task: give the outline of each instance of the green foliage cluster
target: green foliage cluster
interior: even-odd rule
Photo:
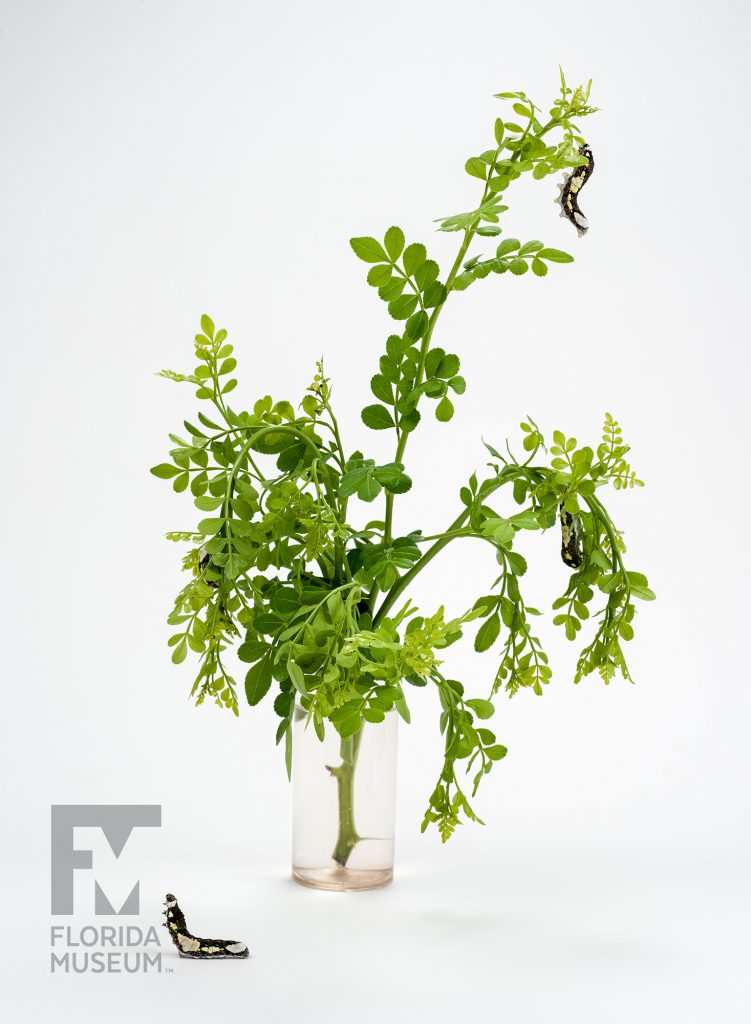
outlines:
[[[400,227],[389,227],[382,240],[357,236],[350,243],[395,325],[369,385],[374,400],[361,411],[366,426],[394,434],[394,460],[383,464],[344,446],[322,363],[299,406],[264,395],[248,410],[238,411],[227,402],[236,385],[236,360],[226,332],[205,315],[195,339],[196,364],[191,374],[162,371],[165,378],[190,384],[205,407],[172,440],[169,459],[151,470],[179,492],[189,490],[199,517],[195,528],[167,536],[191,544],[182,564],[190,577],[170,614],[172,658],[178,664],[194,651],[200,664],[192,692],[198,705],[208,699],[238,714],[238,687],[225,656],[232,645],[245,666],[244,691],[248,704],[257,705],[273,690],[278,744],[284,744],[289,769],[294,707],[299,703],[319,737],[329,723],[345,739],[358,733],[364,722],[378,723],[393,709],[408,723],[410,688],[431,686],[438,695],[445,758],[423,820],[447,840],[463,817],[478,820],[460,783],[460,768],[472,773],[472,794],[507,750],[484,723],[493,716],[495,696],[528,688],[541,695],[552,674],[533,622],[541,613],[525,603],[520,585],[528,566],[516,547],[519,533],[551,530],[562,512],[572,516],[583,554],[554,607],[554,621],[573,642],[591,618],[594,634],[579,656],[575,680],[597,671],[607,684],[617,671],[630,680],[623,647],[632,637],[636,599],[652,599],[645,576],[625,567],[623,540],[598,494],[608,482],[618,489],[642,485],[629,464],[619,424],[608,414],[597,451],[555,430],[549,447],[535,421],[521,423],[521,455],[487,446],[491,458],[482,480],[474,472],[458,496],[456,517],[440,535],[394,532],[394,501],[413,486],[404,461],[407,442],[429,404],[440,424],[449,421],[466,386],[458,356],[432,343],[436,325],[449,296],[490,275],[547,275],[549,266],[570,263],[573,257],[538,241],[501,240],[492,256],[467,255],[475,239],[500,235],[503,193],[524,173],[538,179],[581,163],[577,150],[583,139],[573,119],[590,114],[589,87],[570,89],[561,75],[561,90],[545,122],[525,93],[501,93],[520,121],[496,119],[493,146],[466,161],[467,174],[484,182],[479,204],[469,212],[441,218],[440,230],[460,234],[459,252],[445,278],[421,242],[408,242]],[[490,544],[497,568],[497,579],[464,615],[446,620],[443,606],[430,615],[419,612],[405,594],[412,581],[444,547],[464,537]],[[486,698],[466,698],[462,684],[443,674],[444,652],[475,622],[475,651],[498,651]],[[383,517],[359,529],[351,524],[350,503],[383,500]]]

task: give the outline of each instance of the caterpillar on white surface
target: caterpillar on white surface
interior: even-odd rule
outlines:
[[[181,957],[199,959],[217,959],[226,958],[243,959],[249,957],[249,950],[245,943],[236,940],[206,939],[195,936],[188,930],[185,916],[173,894],[167,892],[165,900],[165,908],[163,912],[166,917],[165,925]]]

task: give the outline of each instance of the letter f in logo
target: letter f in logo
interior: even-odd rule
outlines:
[[[101,827],[116,858],[120,855],[134,827],[157,827],[161,825],[161,805],[53,805],[51,823],[51,848],[52,858],[51,881],[51,914],[69,915],[74,913],[74,870],[93,868],[92,850],[78,850],[74,848],[74,827],[79,826]],[[95,879],[95,914],[100,915],[112,915],[117,913]],[[138,880],[120,910],[118,915],[136,915],[139,910],[139,884]]]

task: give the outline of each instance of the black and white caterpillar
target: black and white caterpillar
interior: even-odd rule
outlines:
[[[228,958],[243,959],[249,956],[249,949],[244,943],[234,940],[206,939],[193,936],[187,928],[186,920],[174,894],[166,893],[164,913],[167,919],[164,925],[167,929],[181,957],[201,959],[213,959]]]
[[[585,142],[578,150],[579,154],[586,159],[587,163],[574,168],[560,186],[559,194],[556,200],[562,208],[560,216],[569,220],[577,230],[580,237],[586,234],[589,225],[587,219],[581,211],[578,204],[579,194],[593,172],[595,166],[592,151]]]
[[[561,504],[560,511],[560,521],[562,537],[561,556],[564,563],[571,568],[579,568],[583,561],[583,546],[581,530],[578,516],[572,514],[564,510]]]

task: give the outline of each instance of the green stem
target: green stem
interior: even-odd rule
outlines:
[[[423,556],[413,572],[406,574],[389,593],[376,613],[376,604],[380,591],[379,585],[374,583],[368,601],[369,612],[374,616],[374,624],[378,623],[408,583],[448,542],[441,540]],[[415,387],[422,385],[426,360],[435,326],[446,302],[433,310],[426,333],[421,344],[420,357]],[[447,298],[469,247],[476,234],[480,220],[465,230],[463,241],[446,281]],[[384,542],[389,543],[392,537],[394,494],[387,491],[385,501]],[[490,196],[490,180],[503,147],[498,146],[492,164],[489,168],[480,204],[481,207]],[[394,462],[402,463],[409,433],[397,431],[398,439]],[[527,137],[535,121],[535,112],[532,106],[529,121],[520,138],[521,143]],[[560,122],[554,116],[537,134],[540,138]],[[511,159],[512,163],[519,161],[521,149],[517,148]],[[462,516],[456,523],[461,526],[467,516]]]
[[[414,388],[419,388],[423,381],[426,360],[435,326],[445,304],[445,302],[433,310],[426,333],[422,341],[417,375]],[[465,230],[462,243],[446,280],[447,299],[469,247],[476,233],[480,221]],[[387,491],[386,498],[384,540],[387,544],[391,540],[392,534],[394,494]],[[399,435],[394,461],[401,464],[409,435],[409,432],[403,432]],[[480,205],[486,201],[489,195],[489,182],[495,162],[500,155],[501,147],[496,150],[493,166],[489,170]],[[369,609],[373,613],[380,588],[375,582],[369,601]],[[532,122],[530,118],[530,124],[524,132],[525,137]]]
[[[446,530],[439,538],[403,576],[399,579],[385,596],[378,610],[373,619],[374,628],[379,624],[390,609],[415,578],[436,555],[458,536],[468,536],[461,530],[471,514],[471,509],[467,508],[448,526]],[[524,467],[519,466],[513,467],[509,466],[498,474],[497,479],[487,484],[483,494],[483,499],[487,497],[499,488],[519,475],[519,471],[523,473]]]
[[[433,558],[456,537],[456,530],[463,525],[470,514],[469,510],[465,510],[449,527],[444,536],[430,547],[414,565],[405,573],[385,596],[383,601],[373,620],[373,628],[377,626],[396,601],[403,591],[409,586],[412,581]]]
[[[337,782],[338,794],[338,834],[336,844],[332,853],[332,859],[344,869],[351,854],[361,837],[357,833],[354,817],[354,789],[355,773],[362,732],[360,731],[354,735],[342,739],[340,746],[341,765],[334,767],[326,766]]]

